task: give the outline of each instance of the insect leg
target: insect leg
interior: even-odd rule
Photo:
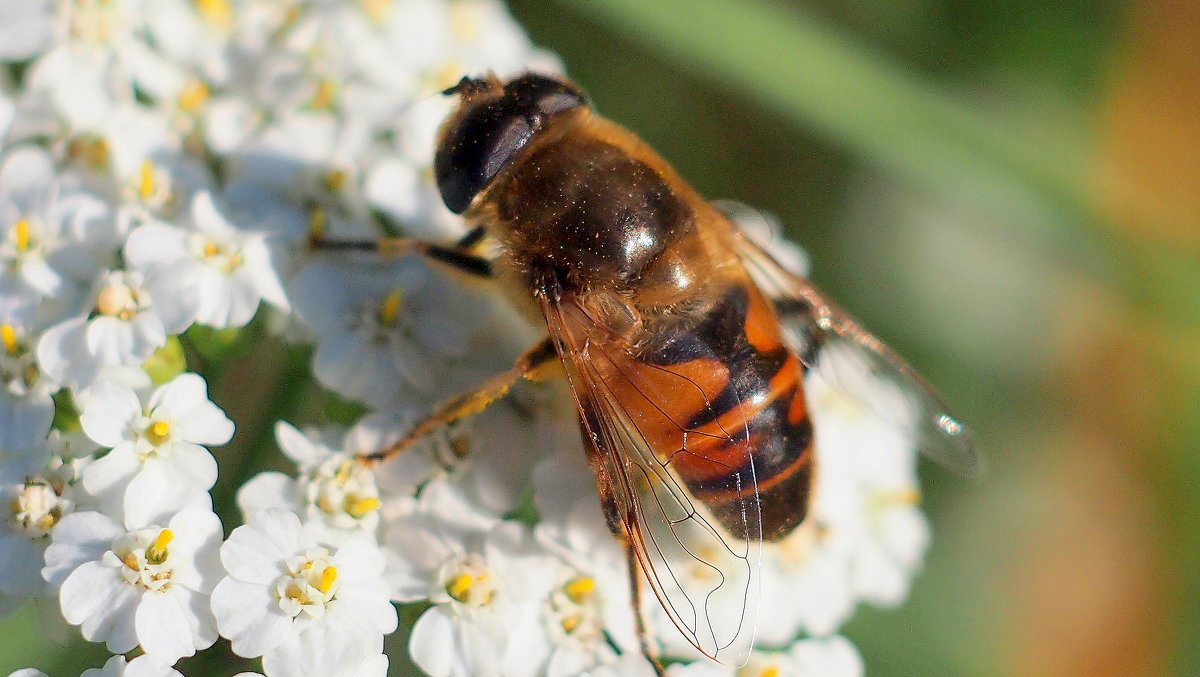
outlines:
[[[632,544],[628,539],[624,539],[627,563],[630,578],[631,600],[635,615],[636,628],[642,653],[649,660],[658,676],[662,677],[665,671],[652,648],[652,639],[647,623],[642,602],[643,577],[639,574],[641,570],[636,553]]]
[[[470,230],[452,246],[410,238],[384,238],[368,240],[347,240],[329,239],[317,232],[309,236],[310,246],[315,249],[330,251],[358,251],[375,252],[387,257],[397,257],[412,253],[417,253],[433,261],[447,265],[458,271],[477,278],[493,278],[492,260],[475,253],[474,248],[486,235],[485,227],[481,225]]]
[[[359,457],[365,461],[371,463],[384,460],[400,452],[425,435],[451,422],[480,412],[492,402],[506,394],[519,379],[538,380],[543,369],[555,362],[556,352],[552,341],[547,337],[520,355],[512,368],[494,376],[470,391],[455,397],[440,406],[428,416],[420,421],[400,440],[383,449]]]

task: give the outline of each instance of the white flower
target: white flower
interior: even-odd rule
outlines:
[[[109,380],[102,381],[91,388],[82,399],[81,423],[85,432],[98,443],[112,448],[107,454],[89,464],[83,473],[82,486],[100,501],[106,513],[129,524],[146,523],[160,513],[176,511],[196,494],[202,494],[214,485],[218,468],[212,454],[201,445],[224,444],[231,439],[235,427],[219,408],[208,400],[204,378],[187,372],[154,390],[144,401],[127,385]]]
[[[125,251],[128,264],[149,277],[168,274],[195,281],[191,286],[198,297],[199,306],[194,320],[219,328],[244,326],[252,317],[263,299],[282,309],[287,309],[288,303],[276,272],[265,234],[237,229],[218,211],[209,192],[199,192],[191,204],[191,220],[195,230],[190,231],[156,222],[140,226],[130,234]]]
[[[377,546],[367,538],[350,539],[338,548],[323,547],[294,514],[281,510],[264,510],[253,515],[247,524],[236,529],[221,549],[221,560],[228,574],[213,591],[212,604],[221,634],[231,640],[234,653],[246,657],[262,656],[266,675],[332,675],[382,652],[382,637],[397,627],[397,614],[387,599],[387,588],[382,578],[384,559]]]
[[[779,542],[767,544],[764,548],[763,585],[768,592],[758,614],[757,642],[764,646],[781,647],[789,644],[802,632],[812,635],[824,636],[836,631],[848,619],[854,610],[856,595],[850,580],[849,556],[843,540],[831,536],[828,528],[817,524],[817,516]]]
[[[392,273],[378,263],[349,267],[315,263],[305,268],[292,281],[290,297],[298,314],[310,326],[319,339],[313,367],[317,380],[339,393],[381,408],[408,394],[428,394],[439,386],[445,391],[451,365],[466,356],[470,333],[487,309],[445,284],[436,284],[432,272],[413,262],[393,263]]]
[[[198,310],[198,299],[195,279],[162,270],[149,278],[136,271],[110,271],[100,279],[93,294],[93,317],[76,316],[47,329],[38,342],[37,357],[42,369],[59,383],[81,390],[92,384],[108,368],[137,366],[166,342],[168,335],[180,333],[192,323]]]
[[[172,668],[170,664],[153,655],[145,654],[127,662],[125,657],[120,655],[111,657],[102,668],[93,668],[84,671],[80,677],[183,677],[182,673]]]
[[[396,600],[405,601],[428,598],[434,605],[419,617],[410,635],[409,650],[415,663],[433,677],[495,677],[501,674],[500,660],[515,618],[536,606],[544,589],[553,583],[554,561],[547,552],[535,544],[524,526],[510,522],[500,523],[486,533],[457,529],[432,515],[415,515],[392,522],[385,542],[390,554],[388,572]]]
[[[155,217],[171,221],[185,218],[195,193],[210,188],[215,180],[209,167],[201,159],[182,151],[183,141],[169,119],[160,111],[131,104],[117,107],[110,117],[104,130],[105,142],[109,150],[112,178],[116,185],[115,191],[121,203],[118,219],[121,232],[126,233],[136,224]]]
[[[929,527],[918,506],[920,495],[916,477],[916,437],[912,407],[894,385],[871,374],[869,367],[855,354],[836,347],[821,352],[819,368],[811,371],[806,381],[819,451],[817,487],[813,515],[830,547],[844,551],[852,589],[859,598],[879,605],[896,605],[906,597],[914,573],[920,566],[929,541]],[[844,395],[846,391],[858,394],[854,400]]]
[[[112,259],[116,245],[116,230],[111,207],[96,194],[70,186],[71,182],[57,175],[52,158],[43,149],[30,146],[21,146],[7,152],[0,167],[0,279],[8,287],[7,294],[19,293],[23,287],[38,299],[68,293],[67,282],[85,284]]]
[[[390,493],[411,492],[418,485],[437,478],[445,478],[463,499],[477,506],[476,510],[499,517],[516,509],[529,490],[535,464],[555,450],[568,449],[583,458],[577,425],[561,398],[570,396],[556,389],[544,394],[540,385],[517,384],[508,394],[488,406],[485,410],[432,433],[377,467],[375,473],[381,486]],[[361,453],[383,449],[409,431],[419,417],[410,410],[399,413],[388,411],[376,412],[361,419],[351,432],[346,444]],[[422,494],[423,502],[427,504],[435,498]]]
[[[622,654],[614,662],[596,666],[582,672],[578,673],[577,677],[656,677],[657,674],[654,667],[646,657],[639,652]],[[673,671],[667,673],[673,675]]]
[[[53,542],[47,550],[44,578],[59,587],[60,606],[67,621],[80,626],[84,637],[92,641],[105,641],[110,651],[124,653],[140,645],[144,652],[169,663],[208,647],[216,640],[216,625],[207,599],[220,573],[216,552],[222,534],[219,520],[206,505],[190,506],[172,516],[165,526],[152,524],[128,530],[100,512],[81,512],[66,516],[54,531]]]
[[[370,130],[361,120],[340,118],[327,111],[306,111],[292,112],[275,122],[231,157],[230,192],[252,190],[259,195],[274,195],[291,203],[320,205],[336,213],[341,209],[359,223],[371,221],[370,209],[361,195],[358,172],[371,141]]]
[[[787,651],[781,652],[756,651],[751,654],[746,664],[737,668],[721,665],[706,659],[687,664],[679,663],[671,665],[666,672],[667,677],[862,677],[864,671],[861,659],[855,647],[842,636],[818,639],[804,639],[794,643]]]
[[[50,544],[50,536],[61,520],[76,509],[77,496],[72,485],[74,475],[72,466],[64,464],[43,446],[39,450],[40,467],[32,472],[26,471],[27,461],[0,463],[0,566],[6,574],[0,578],[0,594],[18,598],[51,596],[53,591],[41,577],[45,550]]]
[[[37,338],[23,327],[0,320],[0,449],[11,450],[31,448],[44,438],[49,430],[54,415],[53,392],[58,390],[57,384],[43,375],[37,365],[33,349]]]
[[[102,668],[94,668],[85,670],[80,677],[183,677],[182,674],[153,656],[144,655],[127,662],[123,655],[118,655],[110,658]],[[48,677],[45,673],[34,669],[22,669],[12,673],[7,677]],[[252,673],[241,673],[240,677]]]
[[[543,605],[538,631],[545,634],[551,652],[547,657],[547,666],[553,675],[578,672],[615,659],[615,653],[606,648],[609,641],[622,653],[640,653],[630,592],[631,581],[625,551],[610,531],[603,517],[594,481],[582,450],[572,448],[546,459],[539,464],[534,474],[535,503],[542,520],[536,527],[537,539],[560,557],[565,566],[559,576],[565,585],[551,589]],[[587,589],[587,595],[581,595],[581,586]]]
[[[326,527],[323,540],[335,545],[356,534],[374,539],[382,504],[372,471],[351,451],[335,451],[314,436],[305,435],[284,421],[275,425],[276,440],[282,452],[298,466],[300,476],[294,479],[278,472],[263,472],[244,484],[238,493],[238,505],[246,517],[266,508],[281,508],[304,516],[304,521]]]

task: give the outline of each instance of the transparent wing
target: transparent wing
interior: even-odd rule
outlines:
[[[670,406],[674,400],[710,397],[688,374],[638,362],[621,340],[590,319],[582,307],[542,300],[548,326],[561,355],[580,414],[581,426],[610,526],[631,545],[653,593],[684,638],[700,652],[726,665],[739,666],[747,661],[753,644],[758,606],[762,529],[753,473],[731,473],[726,481],[746,497],[710,509],[691,492],[679,474],[678,463],[688,462],[689,435],[697,434],[676,418]]]
[[[852,317],[827,298],[806,279],[788,270],[750,236],[738,230],[735,234],[736,249],[755,282],[774,303],[789,342],[809,369],[814,370],[841,395],[859,404],[861,408],[888,423],[908,429],[915,428],[920,450],[925,456],[964,476],[979,476],[983,470],[971,436],[932,387],[898,355],[865,329]],[[862,370],[873,376],[891,382],[906,401],[902,407],[885,406],[864,392]]]

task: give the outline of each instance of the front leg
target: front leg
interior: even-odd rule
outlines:
[[[330,239],[317,231],[309,235],[310,246],[314,249],[329,251],[356,251],[375,252],[386,257],[397,257],[412,253],[416,253],[438,263],[448,266],[457,271],[476,278],[489,279],[494,277],[492,261],[476,253],[475,248],[486,236],[485,226],[480,225],[470,230],[452,246],[411,238],[398,237],[367,240],[352,240]]]
[[[519,379],[537,380],[546,368],[554,364],[557,355],[552,341],[547,337],[520,355],[512,368],[494,376],[470,391],[455,397],[440,406],[427,417],[420,421],[400,440],[385,448],[359,457],[365,462],[373,463],[385,460],[401,452],[423,436],[457,420],[480,412],[492,402],[505,395]]]

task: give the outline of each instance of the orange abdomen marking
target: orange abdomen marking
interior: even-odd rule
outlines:
[[[669,464],[695,497],[706,504],[732,533],[746,529],[743,515],[730,504],[751,505],[757,497],[764,538],[777,539],[789,533],[805,518],[813,470],[812,431],[803,390],[803,367],[797,356],[783,345],[773,310],[754,287],[736,284],[701,319],[675,331],[658,331],[638,347],[637,360],[602,366],[620,372],[604,379],[618,390],[613,393],[628,411],[634,426],[660,460]]]

